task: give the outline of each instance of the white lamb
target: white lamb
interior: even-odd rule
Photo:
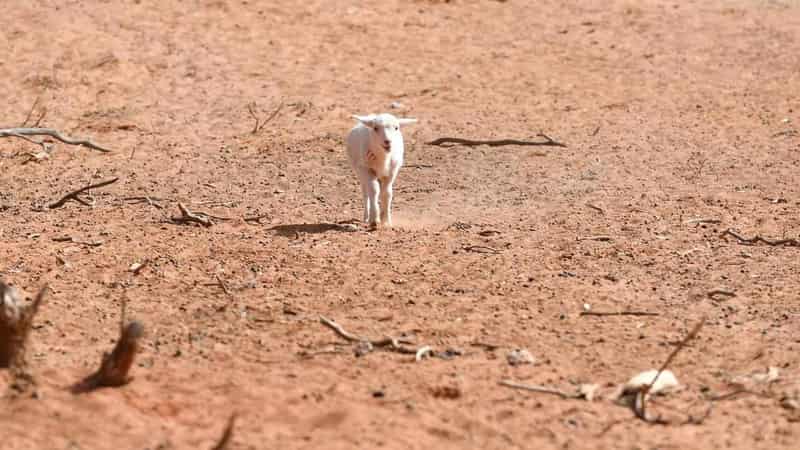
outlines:
[[[391,206],[393,195],[392,186],[403,163],[404,153],[404,141],[399,126],[417,122],[417,119],[398,118],[388,113],[364,116],[351,116],[360,122],[349,133],[346,140],[348,158],[361,184],[365,207],[364,220],[373,228],[378,226],[378,216],[382,225],[391,226]],[[380,195],[380,206],[378,200]]]

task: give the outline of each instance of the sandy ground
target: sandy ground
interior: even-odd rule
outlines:
[[[791,407],[799,392],[800,264],[797,247],[746,245],[720,234],[730,227],[747,237],[798,238],[800,223],[800,2],[759,0],[673,2],[442,1],[58,1],[36,0],[5,8],[0,38],[0,123],[19,126],[38,99],[29,119],[110,146],[111,154],[55,143],[49,159],[28,161],[41,148],[18,139],[0,139],[0,277],[32,296],[46,283],[53,289],[36,319],[27,359],[37,387],[20,394],[12,389],[10,373],[0,372],[2,449],[211,449],[232,413],[239,414],[229,449],[373,448],[752,449],[798,448],[800,412]],[[396,182],[395,229],[348,232],[331,224],[362,217],[360,194],[341,145],[353,114],[383,111],[420,119],[405,130],[408,164]],[[648,425],[606,398],[590,402],[520,391],[497,385],[504,378],[572,391],[581,383],[599,383],[604,395],[639,371],[658,367],[702,316],[707,324],[670,365],[684,388],[651,404],[671,425]],[[122,299],[147,332],[128,386],[74,396],[68,387],[93,370],[117,337]],[[354,348],[318,322],[324,314],[354,333],[375,338],[405,333],[438,351],[455,350],[456,356],[413,362],[414,356],[379,350],[357,358]],[[424,144],[439,137],[536,139],[542,132],[568,147],[439,147]],[[94,206],[45,207],[71,190],[114,177],[120,181],[92,192]],[[171,223],[179,203],[224,218],[209,228]],[[658,316],[580,316],[586,303],[595,311],[648,311]],[[505,355],[517,348],[529,350],[536,364],[510,366]],[[768,384],[747,377],[777,367],[780,378]],[[247,105],[263,120],[283,105],[257,134]],[[735,292],[735,297],[706,295],[717,287]],[[145,260],[149,264],[135,276],[128,267]],[[746,392],[714,402],[709,399],[745,388]],[[64,236],[99,246],[53,241]],[[150,195],[156,205],[125,199]],[[611,240],[578,240],[588,236],[608,236]]]

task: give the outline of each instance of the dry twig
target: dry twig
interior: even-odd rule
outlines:
[[[126,197],[121,200],[128,202],[132,204],[145,203],[158,209],[164,209],[164,207],[156,202],[166,200],[160,198],[148,196],[136,196],[132,197]]]
[[[58,131],[54,129],[44,128],[26,128],[20,127],[18,128],[12,128],[0,129],[0,138],[7,137],[15,137],[25,139],[25,136],[49,136],[62,142],[71,145],[75,145],[84,146],[91,149],[103,152],[110,152],[111,150],[93,143],[88,140],[75,139],[64,136]]]
[[[469,246],[463,247],[464,250],[469,252],[489,254],[500,254],[501,252],[494,248],[486,246],[478,245],[473,245]]]
[[[43,287],[32,302],[28,306],[23,306],[16,289],[0,281],[0,368],[25,368],[25,350],[33,319],[39,308],[48,290],[47,286]]]
[[[75,239],[70,236],[64,236],[62,237],[55,237],[51,239],[55,242],[66,242],[73,243],[90,247],[97,247],[103,245],[104,242],[102,240],[96,241],[83,241]]]
[[[711,290],[706,293],[709,298],[713,298],[718,295],[721,296],[731,297],[735,297],[736,293],[734,291],[721,288],[717,288]]]
[[[614,239],[610,236],[604,235],[599,235],[597,236],[585,236],[581,237],[581,236],[577,237],[577,241],[585,241],[589,240],[605,242],[611,241]]]
[[[526,146],[549,146],[566,147],[566,145],[556,141],[544,134],[540,133],[536,137],[542,137],[546,141],[530,141],[510,139],[490,140],[475,140],[451,137],[442,137],[426,143],[428,145],[452,147],[447,144],[462,145],[470,147],[475,146],[486,145],[492,147],[513,145]]]
[[[587,203],[586,206],[599,212],[602,214],[606,213],[605,212],[604,209],[592,203]]]
[[[729,235],[737,239],[742,244],[757,244],[759,241],[771,246],[775,246],[800,247],[800,241],[791,238],[775,240],[767,239],[757,235],[751,238],[746,238],[731,229],[727,229],[720,237],[724,238]]]
[[[698,218],[694,219],[691,219],[684,222],[684,224],[688,225],[697,224],[717,224],[721,223],[721,219],[711,218]]]
[[[212,447],[212,450],[223,450],[227,449],[232,439],[234,426],[237,415],[235,412],[230,417],[228,421],[227,425],[220,439],[214,447]]]
[[[20,124],[20,127],[26,127],[34,111],[38,105],[40,100],[40,96],[37,96],[37,97],[34,102],[26,116],[25,120]]]
[[[270,122],[280,111],[284,105],[282,101],[271,115],[262,122],[259,119],[254,109],[256,105],[255,102],[253,102],[247,105],[249,114],[255,120],[255,124],[253,129],[251,133],[256,134],[260,132],[263,128],[263,126]]]
[[[705,318],[702,318],[670,354],[659,369],[650,384],[639,390],[636,394],[633,408],[636,416],[646,422],[653,423],[664,424],[668,423],[659,416],[652,418],[647,416],[646,409],[648,394],[657,381],[659,377],[668,367],[671,362],[684,347],[693,339],[698,335],[705,322]]]
[[[183,203],[178,203],[178,206],[181,213],[181,217],[173,217],[171,221],[178,223],[192,223],[192,222],[200,224],[206,227],[209,227],[213,225],[213,223],[210,218],[205,215],[201,213],[194,213],[189,210]]]
[[[411,348],[405,347],[401,344],[406,344],[413,345],[413,341],[407,339],[388,337],[382,339],[374,340],[357,336],[350,333],[345,330],[336,322],[323,316],[320,316],[320,322],[327,327],[333,330],[337,335],[350,342],[362,343],[366,343],[373,347],[377,348],[386,347],[392,350],[400,353],[416,355],[418,350]]]
[[[81,194],[92,189],[106,186],[117,182],[119,178],[115,176],[115,178],[98,183],[83,187],[66,195],[56,202],[52,203],[48,207],[52,209],[58,208],[64,205],[68,200],[73,200],[85,206],[93,206],[93,202],[91,203],[85,201],[78,196]]]
[[[655,312],[633,311],[620,311],[612,312],[590,311],[582,311],[579,316],[659,316],[660,314]]]
[[[523,384],[508,380],[501,380],[499,383],[500,385],[516,389],[526,390],[526,391],[549,394],[556,395],[564,399],[577,399],[582,397],[579,393],[575,393],[571,394],[560,390],[543,386]]]

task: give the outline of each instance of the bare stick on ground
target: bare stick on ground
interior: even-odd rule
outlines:
[[[260,132],[266,124],[270,122],[280,111],[284,105],[282,101],[277,108],[273,112],[273,113],[262,122],[261,122],[256,113],[254,109],[256,105],[255,102],[253,102],[247,105],[249,114],[255,120],[255,124],[253,129],[251,133],[256,134]]]
[[[203,286],[212,286],[219,287],[226,295],[230,296],[231,294],[230,289],[229,289],[227,284],[219,275],[215,275],[215,278],[216,282],[210,283],[204,283]]]
[[[67,144],[74,145],[84,146],[88,148],[102,152],[110,152],[111,150],[93,143],[89,140],[75,139],[64,136],[58,131],[54,129],[44,128],[10,128],[0,129],[0,138],[7,137],[15,137],[24,139],[28,136],[48,136]]]
[[[59,200],[47,206],[51,209],[59,208],[71,199],[85,206],[93,206],[93,204],[85,201],[78,196],[91,189],[107,186],[116,182],[120,179],[117,177],[98,183],[83,187],[68,194]]]
[[[697,218],[695,219],[691,219],[684,222],[684,224],[689,225],[696,224],[694,225],[705,224],[717,224],[721,223],[721,219],[711,218]]]
[[[135,196],[131,197],[126,197],[121,200],[128,202],[132,204],[145,203],[158,209],[163,209],[164,207],[157,202],[166,200],[160,198],[148,196]]]
[[[24,307],[16,289],[0,281],[0,368],[23,368],[25,364],[25,350],[33,319],[37,312],[48,290],[47,286],[43,287],[32,302]]]
[[[101,387],[117,387],[127,384],[131,379],[128,375],[139,347],[139,341],[144,333],[144,327],[140,322],[135,321],[125,324],[125,312],[126,302],[123,298],[121,309],[120,337],[111,353],[104,353],[100,368],[94,373],[72,387],[73,393],[85,393]]]
[[[783,246],[800,247],[800,241],[792,238],[775,240],[767,239],[757,235],[751,238],[746,238],[731,229],[727,229],[720,237],[724,238],[729,235],[735,238],[742,244],[755,244],[762,242],[771,246]]]
[[[320,315],[320,322],[327,327],[333,330],[337,335],[350,342],[361,343],[366,343],[375,348],[386,347],[394,351],[407,354],[417,354],[417,350],[412,348],[405,347],[401,344],[408,344],[413,345],[413,341],[407,339],[388,337],[376,340],[360,337],[346,331],[337,322]]]
[[[663,424],[667,423],[659,416],[653,417],[648,417],[646,409],[648,394],[657,381],[659,377],[667,368],[681,350],[693,339],[698,335],[705,322],[705,317],[697,323],[687,335],[676,347],[670,354],[659,369],[650,384],[644,387],[636,393],[636,397],[633,406],[634,411],[637,417],[647,422],[654,423]]]
[[[181,213],[181,217],[173,217],[171,221],[178,223],[197,223],[206,227],[209,227],[213,225],[211,219],[204,215],[198,213],[194,213],[189,210],[183,203],[178,203],[178,206]]]
[[[604,209],[592,203],[587,203],[586,206],[603,214],[605,213]]]
[[[566,145],[556,141],[544,134],[540,133],[536,136],[546,139],[543,141],[530,141],[511,139],[489,140],[475,140],[451,137],[442,137],[426,143],[427,145],[442,146],[450,147],[454,145],[475,146],[486,145],[492,147],[513,145],[526,146],[549,146],[566,147]]]
[[[655,312],[635,311],[614,311],[610,312],[594,311],[582,311],[579,316],[659,316],[660,314]]]
[[[731,290],[720,288],[710,290],[707,294],[708,298],[713,298],[717,296],[733,297],[737,296],[735,292]]]
[[[605,242],[611,241],[614,239],[610,236],[604,235],[599,235],[597,236],[589,236],[577,237],[577,241],[587,241],[589,240]]]
[[[473,245],[471,246],[467,246],[463,248],[465,251],[477,253],[494,254],[500,254],[501,252],[494,248],[486,246],[478,245]]]
[[[20,127],[26,127],[34,111],[38,105],[41,97],[39,96],[38,95],[26,116],[25,120],[20,124]]]
[[[581,398],[581,395],[577,393],[572,394],[556,389],[543,386],[522,384],[508,380],[501,380],[499,383],[500,385],[516,389],[526,390],[526,391],[549,394],[556,395],[565,399],[576,399]]]
[[[223,450],[227,449],[232,439],[235,422],[237,415],[235,412],[230,417],[227,424],[222,436],[221,436],[219,441],[215,445],[211,450]]]

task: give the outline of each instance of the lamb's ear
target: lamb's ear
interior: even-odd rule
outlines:
[[[355,119],[364,125],[368,127],[373,127],[375,123],[375,118],[373,115],[365,116],[352,115],[351,117]]]
[[[417,123],[417,119],[409,118],[400,118],[399,117],[398,122],[400,125],[405,125],[410,124]]]

